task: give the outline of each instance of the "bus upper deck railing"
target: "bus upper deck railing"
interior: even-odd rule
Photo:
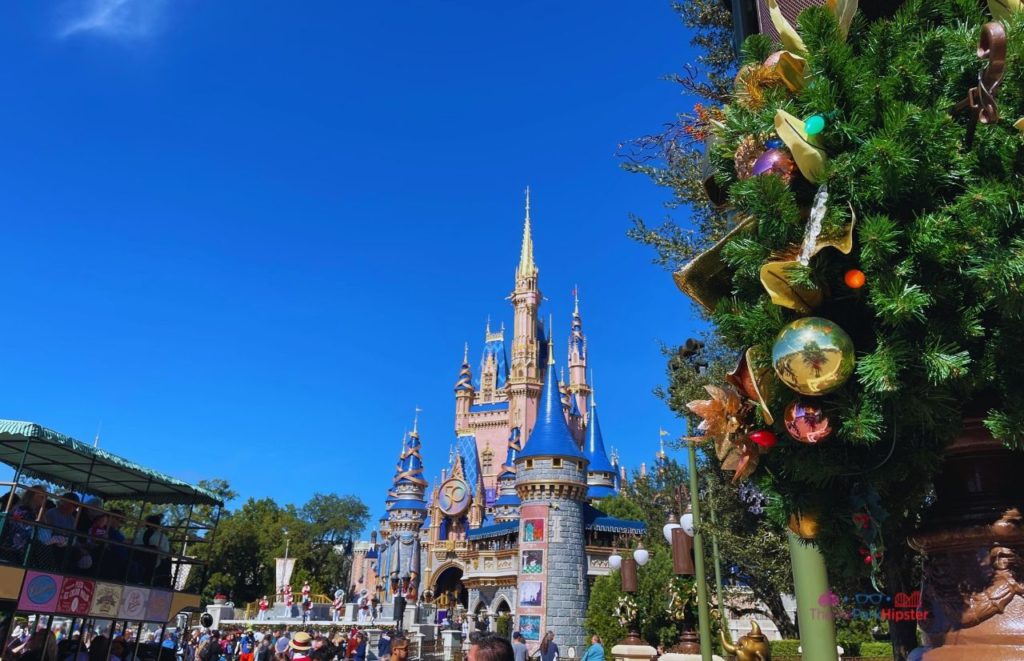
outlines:
[[[111,502],[106,508],[94,501],[81,502],[65,493],[48,493],[43,486],[0,482],[0,501],[0,564],[120,583],[192,592],[186,588],[191,583],[201,586],[203,578],[192,575],[193,568],[204,566],[197,556],[197,550],[210,543],[210,533],[217,523],[193,520],[191,507],[183,520],[171,520],[164,526],[152,516],[145,517],[145,504],[140,504],[138,513],[131,516]]]

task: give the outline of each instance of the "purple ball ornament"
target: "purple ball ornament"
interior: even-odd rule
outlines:
[[[752,171],[752,176],[758,176],[766,174],[775,174],[781,177],[784,183],[789,184],[796,170],[796,165],[789,153],[783,149],[774,148],[766,151],[758,157],[754,164]]]

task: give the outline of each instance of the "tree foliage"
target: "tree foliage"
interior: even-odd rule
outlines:
[[[369,516],[368,508],[356,497],[317,493],[303,506],[279,505],[270,498],[249,499],[237,509],[223,514],[212,542],[203,546],[199,552],[207,565],[207,571],[190,576],[192,590],[200,587],[208,600],[218,593],[225,594],[239,605],[276,593],[275,578],[276,558],[284,557],[287,546],[288,557],[296,560],[291,581],[294,587],[308,580],[314,593],[331,594],[335,589],[348,587],[345,583],[351,561],[352,542],[365,526]]]

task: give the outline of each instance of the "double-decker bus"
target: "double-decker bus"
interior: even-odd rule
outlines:
[[[175,659],[176,636],[198,609],[207,571],[198,558],[203,545],[211,544],[224,502],[215,493],[163,474],[34,423],[0,419],[0,461],[13,469],[10,481],[0,483],[0,639],[5,660],[24,657],[44,661],[128,659]]]

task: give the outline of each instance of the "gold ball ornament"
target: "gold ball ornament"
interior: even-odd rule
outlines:
[[[803,395],[822,395],[832,392],[842,386],[853,373],[855,362],[853,341],[844,330],[832,321],[818,317],[805,317],[792,322],[783,328],[777,337],[772,350],[772,364],[780,380],[793,390]]]
[[[812,540],[816,538],[819,532],[820,525],[817,514],[808,512],[800,512],[791,515],[788,524],[789,529],[795,534],[806,540]]]

